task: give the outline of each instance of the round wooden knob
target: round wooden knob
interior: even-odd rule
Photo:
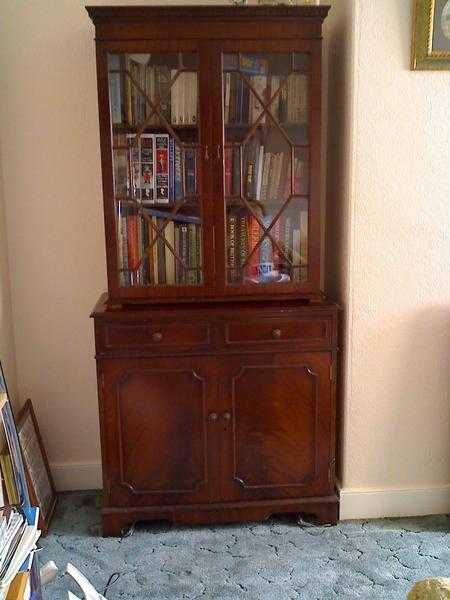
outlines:
[[[214,421],[215,423],[218,419],[218,414],[215,412],[211,412],[208,417],[209,422],[213,423]]]
[[[223,420],[228,421],[232,420],[231,419],[231,413],[227,411],[228,412],[224,412],[222,416]]]
[[[154,332],[152,336],[152,340],[155,342],[161,342],[163,337],[163,334],[160,332]]]
[[[282,333],[281,329],[274,329],[272,332],[272,336],[274,339],[278,339],[281,338]]]

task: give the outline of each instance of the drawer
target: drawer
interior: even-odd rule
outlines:
[[[262,318],[257,320],[233,321],[226,323],[225,330],[225,344],[246,344],[271,343],[276,344],[289,343],[301,343],[306,346],[325,346],[331,344],[331,323],[329,318],[325,317],[318,318]]]
[[[169,323],[147,322],[138,322],[134,323],[107,323],[103,325],[102,345],[106,350],[123,349],[147,349],[152,348],[156,350],[171,347],[181,347],[204,346],[210,344],[210,327],[208,323],[173,322]]]

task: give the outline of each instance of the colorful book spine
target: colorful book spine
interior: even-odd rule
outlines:
[[[169,141],[169,200],[174,203],[176,199],[175,194],[175,142],[173,138],[170,138]]]
[[[155,139],[156,166],[155,170],[156,174],[156,187],[155,202],[162,204],[169,204],[169,135],[165,134],[156,134]]]
[[[140,258],[139,253],[139,244],[138,221],[138,216],[134,211],[130,210],[127,215],[127,245],[128,267],[130,274],[130,285],[137,285],[138,281],[137,274],[136,272],[138,267]]]
[[[174,166],[175,174],[175,200],[180,201],[183,197],[183,170],[182,151],[178,144],[175,144],[175,168]]]
[[[254,250],[258,243],[260,239],[261,234],[261,230],[257,220],[252,214],[249,218],[249,229],[248,233],[249,241],[249,254],[251,254],[250,259],[248,265],[248,276],[252,279],[258,278],[259,274],[260,252],[259,246],[256,250]]]
[[[236,283],[238,279],[237,258],[237,222],[238,218],[236,212],[229,211],[227,215],[227,261],[228,277],[227,279],[229,283]]]
[[[185,177],[186,179],[185,184],[186,194],[189,198],[196,195],[196,148],[185,148]]]
[[[239,214],[238,225],[238,255],[239,275],[239,279],[241,279],[243,270],[245,267],[249,252],[248,220],[248,216],[245,210],[241,210]]]

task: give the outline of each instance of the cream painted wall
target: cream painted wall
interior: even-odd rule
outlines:
[[[354,169],[352,240],[353,254],[350,267],[351,327],[350,367],[351,381],[346,398],[347,430],[343,479],[344,485],[352,487],[415,487],[440,486],[450,482],[450,397],[449,393],[450,239],[449,233],[450,185],[450,72],[410,72],[409,67],[411,28],[411,5],[403,0],[378,0],[374,2],[358,0],[355,17],[359,45],[356,59]]]
[[[80,462],[98,461],[99,451],[93,336],[89,315],[97,296],[106,286],[99,158],[96,82],[92,30],[81,2],[62,0],[57,2],[16,0],[1,3],[0,72],[2,93],[0,127],[3,152],[4,192],[8,237],[19,394],[22,402],[29,396],[33,399],[51,462]]]
[[[336,0],[327,25],[329,69],[324,72],[329,88],[327,258],[327,289],[344,304],[344,357],[342,479],[344,516],[366,516],[381,510],[385,513],[442,510],[429,500],[429,489],[447,490],[449,469],[447,333],[449,245],[446,224],[450,186],[449,157],[449,73],[413,73],[409,71],[410,7],[406,0]],[[59,487],[91,487],[99,484],[99,446],[93,336],[89,313],[98,295],[106,288],[93,31],[80,0],[13,0],[0,4],[0,89],[1,97],[0,130],[3,153],[3,179],[20,399],[32,396]],[[398,488],[412,489],[413,504],[405,507],[404,496],[392,496]],[[0,258],[6,246],[0,237]]]
[[[11,400],[16,407],[18,399],[17,387],[15,349],[11,305],[9,267],[6,229],[3,196],[3,188],[1,154],[1,143],[0,146],[0,357]],[[4,438],[0,435],[0,441]]]

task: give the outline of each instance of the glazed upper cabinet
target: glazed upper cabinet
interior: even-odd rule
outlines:
[[[112,302],[274,297],[320,298],[320,214],[321,24],[328,7],[260,7],[226,8],[123,8],[120,19],[116,10],[98,6],[88,10],[96,26],[97,64],[109,296]]]

